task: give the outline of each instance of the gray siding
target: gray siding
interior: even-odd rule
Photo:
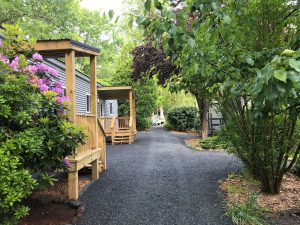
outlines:
[[[75,82],[76,104],[76,109],[78,114],[88,114],[90,113],[86,111],[86,95],[90,95],[90,81],[89,77],[82,73],[76,70],[75,75],[76,75]],[[118,115],[118,105],[117,100],[110,100],[104,101],[99,99],[97,102],[97,106],[98,116],[100,116],[100,108],[101,108],[100,104],[102,104],[103,109],[104,113],[104,116],[116,116]],[[51,67],[55,69],[59,72],[59,80],[63,83],[64,87],[66,86],[65,65],[64,63],[58,60],[54,59],[47,59],[43,62]],[[112,102],[113,104],[113,114],[111,115],[109,113],[109,103]],[[101,87],[102,85],[98,83],[98,87]]]
[[[105,101],[104,116],[107,117],[117,117],[118,115],[118,104],[117,100],[107,100]],[[110,113],[110,104],[112,104],[112,113]]]

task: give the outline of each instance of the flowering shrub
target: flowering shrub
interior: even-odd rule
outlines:
[[[66,168],[67,164],[64,159],[67,156],[73,154],[79,143],[83,144],[85,136],[83,131],[74,124],[69,121],[67,116],[68,110],[69,98],[63,95],[62,84],[58,79],[59,75],[57,71],[42,63],[43,57],[37,53],[32,54],[30,48],[23,49],[23,46],[31,46],[32,42],[24,42],[24,36],[16,26],[9,26],[5,25],[6,30],[4,33],[5,39],[0,44],[0,138],[0,158],[0,171],[5,171],[6,168],[12,167],[11,172],[15,171],[19,173],[18,177],[13,173],[0,173],[0,217],[4,219],[3,215],[7,215],[7,221],[19,218],[25,215],[27,211],[21,207],[17,214],[7,214],[7,212],[13,212],[17,208],[14,204],[19,204],[22,199],[28,195],[35,185],[35,182],[30,174],[37,174],[37,183],[44,183],[45,179],[51,184],[52,178],[48,173],[60,168]],[[10,165],[1,161],[10,162],[4,159],[9,156],[12,160]],[[18,179],[21,190],[15,188],[15,183]],[[6,185],[2,186],[2,182],[6,180],[10,181]],[[13,199],[10,198],[12,192],[17,192]],[[2,208],[2,201],[4,204]]]

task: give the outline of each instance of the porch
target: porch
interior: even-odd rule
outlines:
[[[134,143],[136,134],[137,133],[136,126],[136,115],[135,102],[135,98],[133,90],[131,86],[124,86],[120,87],[104,87],[98,88],[98,95],[100,99],[105,100],[113,99],[122,100],[129,100],[129,115],[121,117],[99,117],[98,120],[104,130],[106,136],[111,138],[111,142],[114,146],[114,144],[123,144],[127,143],[130,144]]]
[[[75,41],[68,39],[63,39],[61,40],[45,40],[37,42],[34,47],[44,58],[63,58],[65,62],[66,88],[66,94],[70,99],[70,109],[68,115],[70,120],[80,126],[84,127],[87,138],[86,139],[86,144],[78,146],[74,154],[67,157],[70,162],[70,165],[68,169],[68,191],[69,199],[78,199],[78,171],[86,166],[91,165],[92,169],[92,180],[95,180],[99,178],[99,174],[102,170],[106,170],[106,135],[97,118],[97,93],[96,58],[99,54],[100,50],[91,46]],[[89,57],[90,61],[90,83],[89,87],[90,97],[90,110],[89,114],[81,115],[76,112],[75,63],[75,57]]]

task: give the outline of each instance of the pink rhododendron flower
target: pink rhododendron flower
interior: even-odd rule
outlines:
[[[1,61],[6,64],[9,64],[9,59],[5,56],[0,54],[0,61]]]
[[[61,93],[62,95],[62,91],[63,92],[61,88],[56,87],[52,89],[52,91],[60,95]]]
[[[33,74],[37,72],[38,70],[37,66],[33,65],[30,65],[26,67],[25,70],[26,71],[30,73],[34,73]]]
[[[14,71],[18,71],[18,67],[17,67],[19,62],[19,58],[17,55],[12,61],[10,64],[10,66]]]
[[[40,86],[44,84],[44,80],[42,79],[38,79],[37,85],[38,84]]]
[[[61,81],[56,81],[55,83],[55,87],[58,88],[62,88],[63,84]]]
[[[59,75],[57,71],[57,70],[54,69],[50,67],[48,67],[47,71],[50,75],[54,77],[58,77]]]
[[[44,64],[38,64],[37,67],[38,71],[41,72],[46,72],[48,70],[48,66]]]
[[[71,99],[67,96],[57,96],[56,98],[57,102],[61,104],[65,102],[69,102],[70,100]]]
[[[33,54],[32,58],[38,61],[42,61],[43,59],[42,55],[38,54],[40,53],[36,53],[34,54]]]
[[[70,164],[70,160],[66,159],[64,159],[64,163],[65,167],[70,167],[71,163]]]
[[[49,89],[49,87],[45,84],[41,84],[43,85],[39,85],[39,90],[42,92],[48,91]]]

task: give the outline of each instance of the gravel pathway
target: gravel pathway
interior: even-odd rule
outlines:
[[[242,166],[235,158],[225,153],[207,152],[200,152],[187,148],[183,141],[186,136],[166,131],[162,128],[152,128],[150,132],[140,132],[134,145],[118,145],[112,146],[108,145],[107,152],[108,170],[100,176],[99,180],[91,184],[87,191],[79,198],[86,206],[85,215],[75,224],[80,225],[95,225],[99,224],[108,225],[189,225],[195,224],[204,225],[221,225],[232,224],[229,218],[224,216],[224,211],[222,197],[218,189],[218,180],[226,177],[228,173],[239,170]]]

